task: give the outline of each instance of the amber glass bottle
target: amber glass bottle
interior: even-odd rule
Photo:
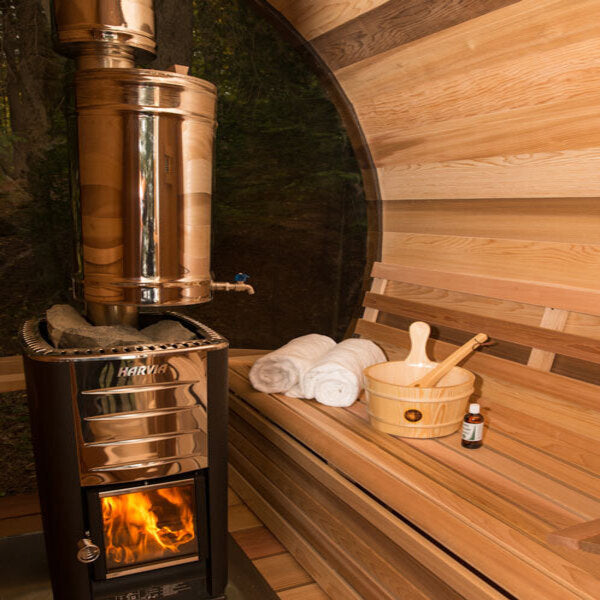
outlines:
[[[469,413],[466,414],[463,421],[462,436],[462,440],[461,442],[463,447],[471,449],[479,448],[482,444],[484,416],[480,414],[480,405],[476,403],[469,404]]]

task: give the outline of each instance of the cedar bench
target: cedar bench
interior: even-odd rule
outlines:
[[[474,451],[461,448],[459,434],[432,440],[414,440],[386,435],[369,427],[364,398],[348,409],[325,407],[315,402],[256,392],[248,382],[248,371],[256,356],[233,357],[230,362],[230,484],[334,600],[359,599],[448,599],[597,600],[600,596],[600,555],[580,549],[597,550],[600,518],[600,453],[598,446],[600,419],[598,386],[523,365],[488,354],[476,353],[463,364],[478,375],[477,394],[487,421],[483,447]],[[383,296],[382,279],[375,279],[372,292],[365,297],[366,317],[358,322],[355,332],[380,344],[392,361],[405,358],[410,343],[407,331],[378,321],[378,307],[395,300]],[[427,351],[439,361],[457,347],[443,341],[431,341]],[[541,344],[548,353],[559,338]],[[498,335],[498,323],[492,323],[491,336]]]

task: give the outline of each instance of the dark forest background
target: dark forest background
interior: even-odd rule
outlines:
[[[319,332],[341,339],[357,310],[365,266],[366,216],[360,174],[341,122],[322,86],[297,52],[244,0],[155,0],[159,52],[156,60],[144,66],[163,69],[175,63],[191,65],[191,74],[216,83],[219,93],[213,221],[212,264],[215,280],[228,281],[239,271],[249,273],[257,295],[217,293],[211,303],[184,309],[229,338],[233,347],[272,348],[304,333]],[[17,334],[19,323],[58,302],[72,302],[70,279],[73,255],[68,158],[68,80],[74,66],[53,51],[46,0],[0,0],[0,357],[19,353]],[[0,495],[27,492],[36,488],[25,394],[20,392],[0,395]]]

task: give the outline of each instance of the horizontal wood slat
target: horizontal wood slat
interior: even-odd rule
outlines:
[[[382,198],[387,201],[422,199],[505,199],[508,193],[517,198],[546,198],[560,196],[567,198],[578,196],[583,198],[596,196],[600,187],[600,175],[597,168],[600,151],[597,146],[588,149],[562,150],[508,156],[504,155],[440,162],[425,162],[406,164],[392,164],[378,167]]]
[[[306,585],[312,581],[310,576],[296,561],[291,554],[286,553],[273,556],[257,559],[253,561],[254,565],[272,588],[276,591],[284,590],[291,587],[296,587]]]
[[[419,565],[403,551],[382,542],[380,533],[362,522],[362,517],[342,503],[338,503],[317,480],[306,474],[274,447],[241,421],[234,417],[230,431],[232,464],[251,481],[276,510],[327,559],[331,566],[353,586],[366,600],[395,599],[402,594],[411,600],[425,600],[430,597],[457,599],[456,595],[439,583],[431,585],[433,594],[426,595],[427,580],[419,575]],[[413,576],[413,581],[405,577],[402,570]],[[353,528],[347,528],[348,521],[353,523]],[[418,586],[414,580],[423,579]]]
[[[502,238],[584,244],[598,244],[600,240],[600,198],[503,198],[451,199],[447,194],[443,200],[390,200],[383,202],[383,231],[388,232],[400,232],[471,237]],[[596,159],[596,165],[600,160],[600,151]]]
[[[527,282],[537,282],[548,285],[559,285],[591,289],[600,294],[600,245],[568,244],[564,243],[478,237],[467,237],[385,232],[382,248],[382,261],[423,269],[436,269],[441,265],[453,272],[477,276],[506,278]]]
[[[381,500],[430,533],[434,531],[437,539],[476,567],[482,569],[490,577],[523,599],[538,599],[542,589],[546,599],[593,598],[597,579],[585,574],[586,566],[576,567],[571,559],[549,552],[546,548],[507,525],[491,517],[487,509],[480,509],[461,499],[452,491],[453,486],[441,473],[433,479],[421,471],[422,464],[405,455],[400,464],[391,456],[381,441],[375,444],[337,420],[339,412],[313,403],[279,396],[273,397],[253,391],[243,376],[238,377],[234,368],[230,380],[232,389],[268,418],[275,422],[362,485]],[[402,444],[398,445],[394,452],[404,452]],[[531,569],[534,563],[541,571]]]
[[[498,600],[504,596],[489,586],[476,575],[400,520],[324,462],[246,403],[233,394],[230,398],[230,405],[233,411],[293,460],[302,468],[316,478],[342,501],[354,507],[360,514],[397,544],[409,552],[415,559],[449,583],[466,598],[470,600]]]
[[[481,353],[475,352],[464,361],[463,366],[478,373],[498,381],[506,381],[517,387],[566,400],[589,410],[597,411],[598,405],[598,386],[555,374],[538,371],[512,361]],[[407,331],[403,331],[385,325],[359,320],[357,324],[356,332],[367,338],[398,348],[408,349],[410,345],[410,339]],[[429,356],[438,361],[443,359],[456,350],[457,346],[437,340],[430,340],[428,347]],[[573,420],[577,421],[577,414],[573,414]]]
[[[9,356],[7,357],[0,357],[0,393],[24,390],[25,388],[25,381],[23,369],[22,356]]]
[[[312,44],[333,71],[455,25],[517,1],[518,0],[455,0],[438,3],[424,2],[420,0],[390,0],[381,5],[312,40]]]
[[[281,600],[330,600],[317,584],[310,584],[282,591],[278,594]]]
[[[446,270],[438,270],[391,264],[375,263],[372,272],[372,276],[402,282],[495,298],[573,311],[600,316],[600,291],[595,289],[557,284],[497,277],[468,274]]]
[[[565,150],[597,148],[599,139],[595,128],[585,129],[593,120],[594,86],[598,83],[594,65],[599,52],[597,23],[590,23],[589,14],[594,8],[593,1],[565,3],[555,0],[524,0],[342,69],[337,74],[356,108],[379,166],[477,160],[487,157],[507,157],[557,153]],[[573,161],[565,160],[562,166],[564,180]],[[568,29],[560,29],[555,23],[568,23]]]
[[[600,341],[539,327],[513,323],[505,320],[483,317],[460,311],[443,308],[367,292],[363,305],[380,311],[408,317],[475,333],[484,331],[491,337],[561,354],[600,364]]]
[[[458,292],[400,282],[390,282],[385,291],[386,295],[428,304],[428,305],[460,310],[485,317],[499,318],[513,322],[536,326],[540,325],[544,314],[547,309],[541,306],[477,295],[470,293]],[[576,312],[569,311],[566,325],[564,329],[565,332],[600,340],[600,317]]]
[[[268,468],[266,474],[263,470],[264,466],[260,467],[254,465],[245,451],[238,448],[233,442],[229,449],[231,463],[236,470],[242,474],[288,523],[303,536],[320,555],[324,557],[333,569],[366,600],[375,600],[379,597],[389,599],[393,597],[378,583],[368,576],[363,577],[364,571],[347,551],[345,547],[341,547],[333,541],[329,542],[328,537],[319,525],[301,511],[289,497],[289,490],[285,495],[271,479],[272,474]]]
[[[275,511],[233,465],[229,465],[229,482],[232,487],[252,509],[285,546],[321,587],[331,598],[342,598],[350,600],[361,600],[360,596],[328,565],[326,560],[317,553],[308,542],[289,525],[284,518]]]

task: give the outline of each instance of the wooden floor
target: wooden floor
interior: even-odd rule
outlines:
[[[229,511],[229,530],[236,541],[279,597],[283,600],[327,600],[328,597],[291,555],[230,488],[228,497]],[[18,495],[0,499],[0,537],[19,535],[42,530],[42,526],[37,495]]]

